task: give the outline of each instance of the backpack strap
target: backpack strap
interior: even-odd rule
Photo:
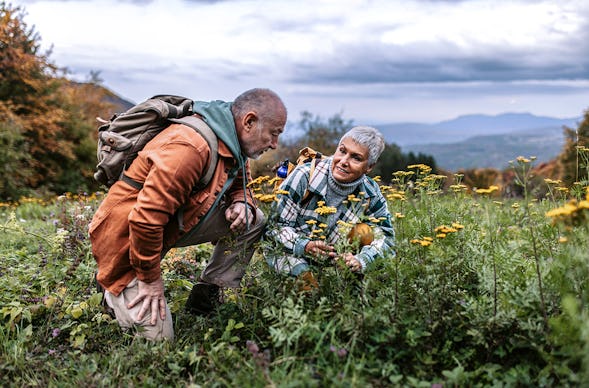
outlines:
[[[309,176],[309,186],[311,182],[316,165],[317,160],[321,158],[320,157],[318,158],[313,158],[311,161]],[[301,207],[307,206],[306,205],[310,199],[310,193],[308,187],[307,188],[303,196],[300,203]]]
[[[218,139],[216,135],[206,123],[206,122],[197,116],[188,116],[177,119],[171,119],[168,121],[186,125],[192,128],[202,136],[207,142],[209,146],[211,158],[206,171],[201,177],[191,192],[194,193],[200,190],[208,185],[214,174],[218,159]]]

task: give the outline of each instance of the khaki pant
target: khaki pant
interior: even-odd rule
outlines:
[[[137,318],[143,303],[138,303],[132,308],[127,308],[127,306],[137,295],[138,291],[137,278],[135,278],[117,297],[105,290],[104,295],[107,304],[114,310],[116,318],[120,326],[125,329],[137,328],[137,335],[152,340],[166,339],[172,341],[174,337],[172,317],[166,301],[166,311],[165,320],[162,321],[158,314],[156,325],[150,325],[151,315],[149,310],[140,322]]]
[[[196,245],[207,242],[215,242],[215,247],[211,258],[200,277],[202,281],[224,287],[238,287],[256,248],[255,244],[258,242],[264,230],[265,218],[262,211],[256,208],[256,222],[248,230],[236,235],[229,228],[230,224],[225,218],[226,205],[222,202],[199,227],[198,232],[187,241],[183,242],[182,246]],[[137,295],[137,282],[135,278],[117,297],[105,290],[105,299],[108,305],[114,310],[116,318],[122,328],[138,327],[137,335],[154,340],[164,339],[173,340],[174,334],[171,314],[166,302],[166,318],[163,322],[159,316],[154,326],[150,325],[151,315],[149,311],[140,322],[136,318],[141,307],[141,303],[129,310],[126,305]]]

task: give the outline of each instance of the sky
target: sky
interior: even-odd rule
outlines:
[[[288,109],[290,121],[298,121],[303,110],[325,119],[339,113],[344,119],[367,125],[406,122],[434,123],[469,114],[496,114],[518,112],[561,118],[580,117],[589,107],[589,0],[429,0],[77,0],[14,0],[8,2],[24,7],[26,23],[40,35],[42,49],[52,49],[50,59],[59,66],[67,68],[70,78],[80,81],[88,80],[92,72],[98,72],[104,86],[135,104],[156,94],[179,94],[198,100],[232,100],[243,91],[256,87],[270,88],[280,95]]]

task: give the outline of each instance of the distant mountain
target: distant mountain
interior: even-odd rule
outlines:
[[[394,143],[404,148],[409,145],[430,144],[443,144],[460,142],[475,136],[505,134],[517,131],[551,127],[562,129],[563,124],[569,127],[576,127],[580,117],[562,119],[549,117],[537,116],[527,113],[507,113],[494,116],[478,114],[460,116],[455,119],[432,124],[414,123],[400,123],[375,125],[383,134],[388,143]]]
[[[403,148],[404,152],[412,151],[416,153],[421,152],[433,156],[438,166],[448,171],[456,171],[462,168],[471,168],[488,167],[502,170],[509,167],[509,161],[513,160],[520,156],[528,157],[537,156],[537,162],[547,162],[561,153],[564,142],[563,129],[558,127],[551,126],[547,127],[516,131],[506,134],[483,136],[476,136],[460,142],[444,144],[426,144],[410,145]]]

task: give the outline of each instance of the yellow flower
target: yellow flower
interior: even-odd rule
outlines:
[[[328,225],[324,223],[321,223],[317,226],[320,228],[326,228]]]
[[[444,233],[439,233],[435,235],[437,236],[435,237],[442,239],[446,237],[446,234]]]
[[[558,241],[560,243],[564,243],[568,242],[568,238],[566,237],[560,237]]]
[[[523,163],[530,163],[530,159],[528,159],[522,156],[518,156],[516,159],[518,162]]]
[[[316,213],[320,215],[326,215],[333,214],[337,212],[337,208],[333,207],[325,206],[323,206],[316,209],[315,210]]]
[[[276,196],[273,194],[263,194],[265,195],[260,195],[258,198],[258,200],[264,203],[272,202],[276,200]]]
[[[348,223],[342,220],[339,220],[335,223],[337,224],[341,227],[352,227],[353,225],[354,224]]]
[[[306,221],[306,224],[313,225],[317,223],[317,220],[310,220]]]
[[[490,194],[500,189],[499,188],[499,187],[495,185],[491,185],[488,189],[476,189],[476,193],[479,194],[485,195],[486,194]]]

